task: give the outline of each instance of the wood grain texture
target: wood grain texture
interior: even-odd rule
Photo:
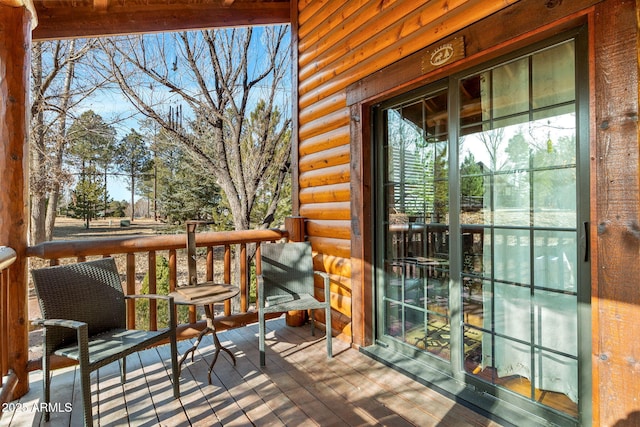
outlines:
[[[7,396],[10,400],[19,397],[28,391],[27,365],[28,353],[28,313],[27,298],[28,288],[26,252],[27,244],[28,192],[28,125],[27,116],[29,97],[28,93],[30,73],[29,47],[31,43],[31,15],[25,7],[6,6],[3,2],[0,6],[0,170],[2,186],[0,193],[0,246],[7,246],[16,251],[16,260],[8,270],[11,281],[7,295],[8,307],[1,307],[2,310],[8,309],[8,367],[16,373],[17,381],[12,396]]]
[[[301,188],[317,186],[324,186],[349,182],[350,176],[349,164],[339,164],[339,165],[327,167],[322,169],[306,171],[300,174],[299,183]]]
[[[640,264],[637,257],[640,252],[639,204],[640,200],[638,140],[638,68],[637,53],[631,61],[630,52],[638,52],[638,29],[636,4],[632,1],[611,0],[597,5],[595,16],[595,106],[596,151],[595,155],[596,187],[595,211],[597,231],[597,274],[592,302],[595,336],[593,342],[593,361],[594,381],[598,386],[593,388],[594,425],[613,425],[621,421],[634,422],[629,416],[640,409],[640,343],[635,337],[640,336]]]
[[[301,140],[325,133],[325,132],[348,125],[349,121],[348,111],[343,108],[336,111],[329,113],[314,120],[300,124],[299,135]]]
[[[309,171],[342,164],[348,164],[350,157],[350,149],[349,145],[344,145],[332,148],[319,153],[314,153],[301,158],[299,168],[301,172]]]
[[[328,130],[315,136],[309,137],[300,143],[298,150],[302,161],[302,157],[309,154],[315,153],[342,145],[349,144],[349,128],[348,123],[344,126],[332,130]]]
[[[308,187],[300,190],[300,201],[305,204],[312,203],[344,202],[350,201],[350,183],[346,182],[343,183],[321,186]]]
[[[300,211],[301,215],[309,219],[332,220],[347,220],[351,219],[350,202],[334,202],[332,203],[322,203],[306,204],[300,207]]]
[[[325,254],[317,253],[314,257],[314,269],[326,272],[333,275],[338,275],[345,279],[349,279],[351,276],[351,259]],[[342,279],[338,281],[342,284]]]
[[[286,327],[284,318],[267,321],[267,369],[260,369],[256,324],[219,333],[220,340],[233,351],[239,362],[235,367],[226,355],[221,355],[214,366],[211,385],[207,384],[208,363],[213,357],[214,348],[209,335],[198,349],[193,362],[184,363],[181,377],[181,396],[178,400],[170,398],[170,351],[167,345],[136,353],[128,361],[127,385],[120,384],[118,362],[101,368],[92,380],[95,424],[131,426],[150,425],[182,425],[205,426],[234,425],[304,426],[311,425],[435,425],[465,427],[477,426],[498,427],[496,423],[432,389],[352,348],[340,336],[333,339],[334,357],[327,360],[323,332],[318,330],[313,337],[308,324],[301,327]],[[78,394],[77,369],[72,368],[53,374],[53,403],[68,402],[70,397]],[[2,424],[11,427],[40,425],[42,413],[37,410],[3,414]],[[33,390],[19,402],[28,407],[40,401],[42,393],[40,372],[34,372],[32,378]],[[74,402],[72,414],[62,412],[54,425],[77,425],[76,414],[82,415],[81,405]],[[344,324],[345,316],[334,311],[331,320],[349,335],[349,326]],[[180,355],[190,347],[191,341],[179,342]]]
[[[351,234],[351,220],[325,220],[309,219],[307,222],[307,232],[312,235],[326,237],[332,237],[344,239],[349,239]]]
[[[101,11],[96,11],[93,1],[66,1],[34,0],[39,23],[33,33],[33,40],[56,39],[74,37],[92,37],[125,34],[193,30],[216,27],[279,24],[288,24],[290,20],[290,1],[235,0],[231,5],[224,5],[218,0],[204,0],[196,2],[187,0],[167,1],[139,1],[125,0],[119,1],[107,0]]]

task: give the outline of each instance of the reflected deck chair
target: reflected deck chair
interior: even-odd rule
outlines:
[[[326,273],[313,271],[313,263],[310,242],[297,242],[295,243],[276,243],[262,244],[260,248],[261,258],[261,274],[258,278],[259,341],[260,365],[265,367],[265,336],[266,332],[265,315],[271,313],[311,309],[311,331],[314,335],[314,322],[313,309],[325,309],[327,348],[328,358],[332,356],[330,288],[329,283],[329,277]],[[320,301],[314,297],[314,274],[320,275],[323,279],[324,287],[324,301]]]
[[[58,355],[78,361],[79,366],[85,425],[92,425],[92,413],[90,372],[117,360],[121,359],[121,381],[126,382],[126,356],[160,341],[170,340],[174,398],[179,398],[179,374],[177,361],[176,324],[173,298],[159,295],[124,295],[120,278],[113,258],[104,258],[98,260],[32,270],[32,275],[43,318],[33,322],[44,327],[42,368],[43,372],[44,401],[47,405],[50,400],[50,355]],[[131,330],[126,328],[126,318],[125,301],[129,298],[167,299],[169,306],[169,329],[158,331]],[[45,422],[49,419],[48,411],[45,415]]]

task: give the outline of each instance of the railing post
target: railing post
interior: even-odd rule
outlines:
[[[17,255],[15,263],[9,268],[8,299],[8,364],[17,377],[17,384],[9,399],[16,399],[27,393],[29,386],[27,366],[28,358],[28,298],[27,259],[26,254],[29,211],[28,206],[28,124],[30,69],[31,23],[32,16],[25,1],[0,1],[0,50],[0,123],[0,170],[2,174],[2,190],[0,196],[0,246],[4,245],[13,248]]]
[[[287,230],[289,237],[289,241],[296,242],[301,242],[305,240],[305,218],[300,216],[293,216],[285,218],[285,229]]]

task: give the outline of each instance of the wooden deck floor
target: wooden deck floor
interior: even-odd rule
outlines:
[[[118,363],[112,363],[92,375],[93,412],[95,424],[105,426],[249,426],[312,426],[357,426],[380,425],[403,426],[499,426],[471,410],[350,348],[340,340],[334,339],[334,359],[327,360],[325,346],[321,333],[312,338],[308,327],[289,328],[282,318],[268,322],[267,351],[267,366],[260,370],[257,343],[257,324],[217,334],[238,359],[234,368],[230,358],[222,351],[214,368],[211,386],[207,381],[207,372],[213,349],[212,339],[207,335],[193,361],[186,361],[180,379],[181,399],[173,400],[169,372],[169,347],[163,346],[141,352],[127,359],[127,381],[124,386],[120,384]],[[51,416],[51,426],[82,426],[82,411],[74,367],[54,372],[52,383],[52,402],[58,406]],[[2,414],[0,426],[35,426],[40,424],[42,413],[37,409],[42,397],[41,371],[31,373],[31,389],[28,394]],[[180,354],[191,345],[189,340],[179,343]]]

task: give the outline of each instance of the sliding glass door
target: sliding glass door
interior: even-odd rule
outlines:
[[[448,220],[449,214],[448,107],[448,94],[446,90],[441,90],[384,110],[384,180],[381,186],[384,200],[383,219],[384,239],[384,293],[381,300],[384,321],[382,327],[386,334],[401,343],[427,352],[445,360],[450,360],[449,283],[449,239]]]
[[[588,290],[588,258],[584,244],[588,211],[588,163],[579,161],[586,151],[585,133],[580,131],[581,104],[576,39],[570,38],[388,101],[377,109],[376,165],[380,173],[376,184],[377,327],[377,341],[512,403],[521,400],[531,407],[577,419],[581,386],[579,379],[581,355],[579,302]]]

